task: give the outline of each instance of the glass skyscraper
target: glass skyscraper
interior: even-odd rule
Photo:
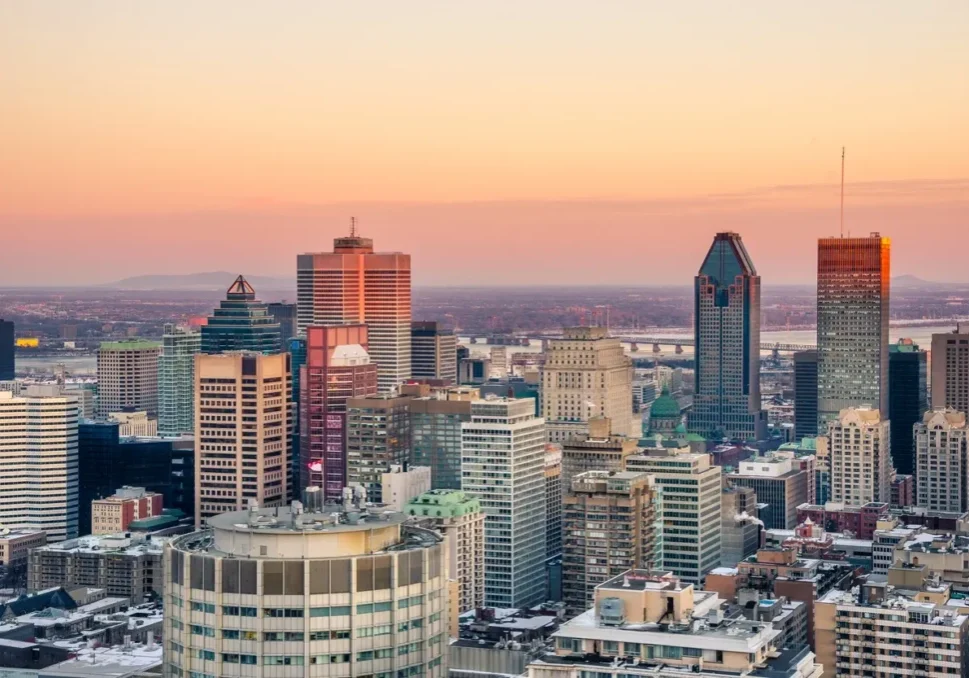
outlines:
[[[15,377],[15,330],[13,322],[0,319],[0,380],[13,380]]]
[[[881,411],[883,418],[888,418],[888,354],[890,255],[890,239],[873,232],[869,237],[847,238],[820,238],[818,246],[817,309],[818,387],[818,414],[819,432],[827,433],[826,423],[838,417],[841,410],[851,407],[867,406]]]
[[[727,437],[744,440],[760,440],[766,436],[766,414],[761,407],[759,378],[760,364],[760,279],[738,233],[718,233],[695,279],[695,338],[696,354],[694,407],[688,418],[690,431],[711,438]]]
[[[267,354],[282,352],[282,342],[280,325],[270,314],[266,305],[256,299],[254,289],[240,274],[227,291],[226,298],[208,319],[201,332],[201,352],[205,354],[216,354],[234,351],[251,351]]]
[[[161,353],[158,359],[158,434],[164,436],[174,436],[194,433],[194,366],[195,354],[199,353],[201,348],[201,337],[199,333],[188,331],[170,324],[165,324]]]
[[[889,355],[889,412],[892,462],[897,473],[909,475],[915,473],[914,426],[922,422],[923,416],[928,408],[927,353],[909,340],[900,339],[898,343],[890,346]]]

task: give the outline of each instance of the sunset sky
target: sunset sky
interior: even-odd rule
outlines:
[[[715,231],[740,231],[766,284],[813,281],[817,236],[837,234],[840,148],[847,146],[846,228],[856,235],[878,230],[893,240],[893,273],[969,282],[969,1],[795,1],[389,0],[334,1],[0,0],[0,286],[99,283],[139,274],[223,271],[294,276],[296,252],[328,249],[353,214],[379,249],[411,251],[417,284],[689,283]]]

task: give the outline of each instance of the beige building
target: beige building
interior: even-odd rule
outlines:
[[[97,401],[97,415],[105,419],[112,413],[133,409],[146,411],[149,417],[158,417],[158,365],[161,343],[142,340],[127,340],[118,342],[102,342],[98,350],[97,363],[98,394]]]
[[[649,473],[653,476],[662,498],[659,519],[662,528],[658,537],[660,544],[662,570],[672,572],[681,579],[699,585],[706,573],[721,565],[721,498],[722,486],[721,467],[710,464],[710,455],[672,449],[647,449],[645,454],[629,456],[626,461],[626,470]]]
[[[589,471],[620,471],[625,469],[625,460],[638,451],[637,440],[625,436],[612,434],[611,420],[597,417],[588,421],[588,431],[562,442],[562,477],[563,487],[568,487],[572,479],[581,473]]]
[[[457,581],[456,613],[455,617],[462,613],[484,606],[484,526],[485,518],[479,501],[458,490],[433,490],[416,498],[407,504],[405,512],[431,525],[445,537],[448,556],[448,578]]]
[[[565,328],[563,338],[550,341],[542,371],[541,382],[542,391],[541,412],[547,423],[549,441],[563,443],[574,437],[588,434],[588,421],[594,417],[608,418],[612,423],[612,431],[618,435],[639,438],[641,425],[633,419],[632,384],[633,370],[631,360],[625,354],[618,338],[608,336],[606,328],[598,327]]]
[[[535,660],[528,667],[528,678],[683,678],[687,676],[718,678],[762,675],[774,678],[819,678],[821,670],[808,646],[793,647],[782,653],[780,643],[785,632],[770,622],[723,616],[724,603],[715,592],[698,590],[669,573],[658,571],[632,570],[600,585],[595,589],[594,607],[561,626],[553,635],[555,646],[554,653]]]
[[[146,411],[133,411],[131,412],[116,412],[108,414],[108,420],[119,423],[119,437],[130,437],[134,436],[143,437],[153,437],[157,435],[157,419],[149,419]]]
[[[426,466],[410,466],[405,465],[392,465],[389,471],[385,472],[381,475],[382,495],[382,502],[388,509],[396,511],[403,511],[406,505],[415,498],[431,490],[431,468]]]
[[[915,425],[914,432],[917,490],[917,505],[930,510],[958,512],[967,510],[967,475],[969,471],[967,464],[967,437],[966,414],[950,409],[936,409],[925,413],[922,422]]]
[[[23,529],[17,529],[1,528],[0,533],[0,565],[9,566],[15,566],[26,563],[30,550],[45,545],[47,541],[47,535],[43,530]]]
[[[564,602],[573,613],[582,612],[594,604],[594,590],[600,584],[630,569],[652,569],[656,564],[656,521],[655,498],[652,478],[645,473],[627,472],[589,471],[574,477],[564,499],[562,526],[563,542],[562,573]]]
[[[850,591],[833,590],[815,603],[815,648],[825,676],[844,678],[866,678],[872,676],[934,676],[961,675],[965,673],[969,616],[947,604],[951,597],[951,587],[929,580],[924,567],[905,568],[897,567],[889,570],[887,579],[882,575],[871,575],[868,581]]]
[[[253,509],[210,517],[207,529],[174,539],[165,549],[164,658],[166,676],[217,676],[221,678],[287,678],[385,675],[442,678],[447,675],[447,660],[449,596],[445,549],[440,536],[431,530],[405,524],[409,516],[396,512],[371,512],[360,500],[339,505],[324,505],[319,512],[304,512],[298,503],[277,509]]]
[[[254,502],[261,506],[279,506],[288,502],[290,487],[291,362],[289,353],[269,355],[241,352],[214,355],[197,354],[195,366],[195,468],[196,526],[208,517],[243,508]]]
[[[161,515],[163,507],[163,496],[158,493],[146,491],[144,487],[127,487],[118,488],[114,496],[91,501],[91,527],[93,535],[118,534],[128,531],[132,522]]]
[[[837,418],[828,422],[827,426],[831,477],[831,501],[860,506],[872,502],[890,502],[893,471],[890,450],[890,425],[888,420],[882,418],[878,410],[865,407],[843,409]]]
[[[931,354],[931,404],[933,408],[951,408],[963,412],[969,412],[969,323],[959,323],[956,330],[951,333],[932,335]]]

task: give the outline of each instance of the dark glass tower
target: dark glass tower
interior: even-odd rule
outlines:
[[[891,441],[890,451],[895,469],[898,474],[912,475],[915,469],[913,430],[914,424],[922,422],[923,415],[928,408],[927,365],[927,354],[909,340],[900,339],[898,343],[889,346],[889,419],[891,423],[890,433]]]
[[[745,440],[760,440],[766,436],[766,414],[761,407],[759,380],[760,342],[760,279],[739,235],[728,232],[717,234],[695,280],[695,384],[694,407],[688,419],[690,431],[711,438],[727,438]]]
[[[296,312],[297,308],[295,303],[277,302],[268,304],[267,308],[270,314],[280,325],[280,331],[284,342],[297,336],[296,331]]]
[[[0,319],[0,380],[11,380],[15,378],[15,335],[13,322]]]
[[[800,440],[806,437],[813,437],[817,436],[818,398],[818,358],[816,350],[796,352],[793,357],[794,361],[794,430],[795,440]]]
[[[207,354],[216,354],[234,351],[250,351],[268,354],[282,352],[282,346],[280,324],[270,315],[266,305],[256,299],[254,290],[240,274],[227,291],[226,298],[209,318],[201,333],[201,352]]]

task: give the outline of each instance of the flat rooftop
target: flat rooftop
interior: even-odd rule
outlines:
[[[670,572],[659,570],[648,571],[644,570],[632,570],[622,575],[619,575],[600,584],[596,588],[601,589],[632,590],[636,591],[653,590],[679,590],[693,585],[682,582]]]
[[[292,505],[286,506],[229,512],[208,518],[207,525],[217,530],[245,532],[255,531],[280,534],[352,532],[402,524],[411,518],[408,514],[387,509],[380,506],[372,505],[345,512],[343,504],[329,504],[316,511],[294,512]]]

